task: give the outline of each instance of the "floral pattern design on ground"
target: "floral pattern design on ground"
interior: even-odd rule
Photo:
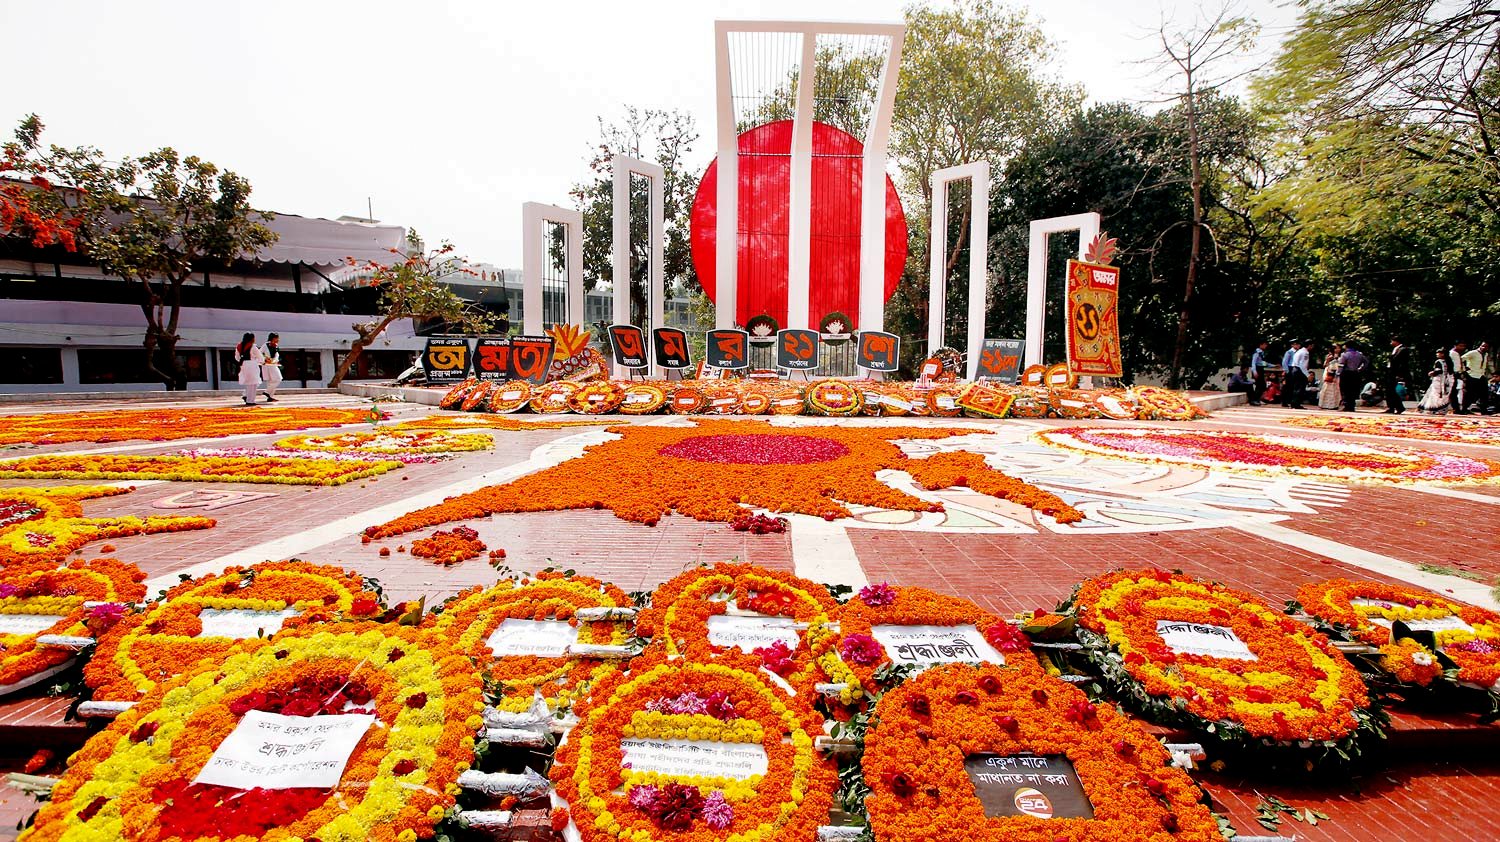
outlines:
[[[56,562],[93,541],[134,535],[212,528],[216,522],[212,519],[195,516],[131,516],[92,518],[83,516],[81,501],[129,493],[132,488],[109,486],[64,486],[52,488],[15,487],[0,489],[0,565],[44,561]]]

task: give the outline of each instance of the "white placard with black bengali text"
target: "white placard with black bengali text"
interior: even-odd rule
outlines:
[[[751,653],[756,649],[770,646],[777,641],[785,643],[790,649],[795,649],[801,640],[792,618],[765,616],[743,616],[713,615],[708,618],[708,639],[711,644],[721,647],[735,646],[745,653]]]
[[[220,637],[236,639],[246,639],[271,636],[281,629],[286,619],[300,614],[296,609],[284,609],[276,611],[259,611],[244,609],[225,609],[203,608],[198,615],[202,629],[197,636],[201,638]]]
[[[1165,645],[1175,653],[1237,660],[1254,661],[1258,659],[1232,629],[1220,626],[1158,619],[1156,623],[1156,628]]]
[[[368,714],[346,714],[306,717],[290,716],[253,710],[246,713],[235,728],[218,747],[193,782],[247,789],[331,788],[338,785],[348,760],[376,717]]]
[[[1472,632],[1474,628],[1460,618],[1454,615],[1435,618],[1403,620],[1404,624],[1413,631],[1429,631],[1433,632],[1454,631]],[[1356,598],[1350,601],[1356,607],[1378,607],[1392,604],[1384,601],[1364,598]],[[1367,618],[1371,623],[1390,629],[1394,622],[1383,617],[1373,616]]]
[[[765,775],[768,769],[768,756],[760,743],[732,743],[674,739],[668,740],[631,738],[621,740],[622,761],[633,771],[651,772],[674,777],[722,777],[738,780],[744,780],[757,775]]]
[[[560,657],[566,654],[567,648],[577,640],[577,629],[564,621],[537,621],[522,619],[505,619],[487,639],[487,644],[496,656],[521,656]]]
[[[948,626],[926,625],[876,625],[872,627],[872,635],[883,647],[888,658],[896,665],[915,665],[924,669],[933,665],[959,662],[1005,664],[1004,656],[984,639],[975,625]]]
[[[23,636],[38,634],[52,627],[67,618],[63,615],[37,614],[0,614],[0,635],[19,635]]]

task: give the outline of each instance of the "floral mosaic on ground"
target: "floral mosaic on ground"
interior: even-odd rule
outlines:
[[[1284,419],[1281,423],[1297,427],[1347,433],[1458,443],[1500,445],[1500,421],[1478,417],[1410,416],[1403,415],[1395,418],[1340,417],[1324,417],[1318,416]]]
[[[371,410],[320,408],[237,408],[179,408],[148,410],[75,411],[29,415],[6,415],[0,434],[0,445],[26,444],[43,445],[79,442],[110,442],[132,440],[165,441],[189,438],[216,438],[234,435],[257,434],[364,423],[372,421]]]
[[[195,516],[127,516],[96,518],[83,516],[82,501],[127,494],[134,490],[129,487],[107,486],[63,486],[48,488],[13,487],[0,489],[0,566],[29,562],[57,562],[90,542],[134,535],[212,528],[216,523],[213,519]]]

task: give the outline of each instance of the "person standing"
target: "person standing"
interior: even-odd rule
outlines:
[[[1367,358],[1360,351],[1356,343],[1348,341],[1345,352],[1339,358],[1339,383],[1343,401],[1342,411],[1355,412],[1360,394],[1364,385],[1369,363]]]
[[[1493,372],[1493,363],[1490,344],[1486,341],[1481,341],[1477,347],[1463,354],[1461,358],[1461,370],[1465,391],[1463,408],[1467,411],[1472,407],[1481,414],[1489,414],[1489,378]]]
[[[264,389],[268,402],[277,402],[275,394],[279,385],[283,380],[279,347],[279,334],[273,332],[268,335],[266,343],[262,351],[263,361],[261,367],[262,379],[265,385]]]
[[[1454,384],[1450,397],[1450,407],[1455,414],[1467,414],[1466,405],[1469,401],[1466,393],[1468,392],[1463,358],[1468,350],[1467,340],[1457,339],[1448,353],[1450,363],[1454,376]]]
[[[1254,387],[1249,395],[1249,403],[1253,406],[1260,406],[1266,386],[1266,378],[1265,374],[1266,366],[1265,356],[1269,343],[1263,339],[1255,349],[1252,355],[1250,366],[1250,373],[1253,379]]]
[[[1305,399],[1307,386],[1310,380],[1310,365],[1312,342],[1308,341],[1293,343],[1296,350],[1288,376],[1289,408],[1301,410]]]
[[[1296,354],[1300,347],[1300,341],[1293,340],[1283,355],[1281,360],[1282,382],[1280,405],[1289,408],[1293,391],[1291,387],[1292,371]]]
[[[1342,402],[1342,396],[1340,392],[1338,366],[1339,357],[1343,350],[1341,346],[1336,345],[1325,355],[1321,377],[1321,384],[1318,395],[1318,408],[1325,410],[1338,410]]]
[[[1436,351],[1432,370],[1428,371],[1432,381],[1418,406],[1421,411],[1434,414],[1446,413],[1450,408],[1452,393],[1454,389],[1454,372],[1448,352],[1440,347]]]
[[[1383,410],[1385,414],[1404,414],[1405,407],[1399,386],[1409,379],[1409,352],[1400,337],[1392,337],[1390,354],[1384,375],[1384,389],[1387,408]]]
[[[244,403],[248,406],[254,406],[257,391],[260,383],[260,373],[263,357],[260,347],[256,345],[254,335],[248,332],[243,334],[241,342],[237,345],[235,359],[239,366],[238,382],[245,388]]]

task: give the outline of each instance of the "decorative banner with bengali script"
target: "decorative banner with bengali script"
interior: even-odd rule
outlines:
[[[474,350],[473,369],[478,379],[486,381],[500,382],[509,379],[509,366],[511,354],[511,343],[509,338],[483,337],[477,340]]]
[[[659,368],[681,370],[691,366],[691,358],[687,336],[682,330],[675,328],[655,328],[653,332],[653,345],[656,363]]]
[[[547,382],[554,355],[555,341],[551,336],[516,336],[509,341],[511,345],[509,375],[509,380],[524,380],[536,386]]]
[[[738,370],[749,368],[748,353],[749,334],[745,330],[731,329],[718,329],[706,332],[706,364],[716,369],[729,370]]]
[[[648,366],[645,346],[645,335],[641,328],[631,325],[612,325],[608,330],[614,362],[621,367],[631,369],[640,369]]]
[[[856,362],[859,367],[874,372],[894,372],[899,368],[900,352],[900,338],[894,334],[877,331],[859,331]]]
[[[1074,375],[1116,377],[1123,376],[1118,315],[1118,296],[1120,271],[1118,267],[1069,260],[1067,264],[1067,295],[1069,328],[1067,334],[1067,353],[1069,369]]]
[[[819,363],[819,348],[820,336],[817,331],[808,329],[784,329],[778,332],[777,345],[777,367],[784,369],[808,371],[815,370]]]
[[[469,342],[463,338],[440,338],[434,337],[428,339],[424,352],[424,366],[429,381],[435,383],[456,383],[464,381],[467,377],[469,369]]]
[[[986,338],[983,342],[977,373],[979,380],[993,380],[1012,385],[1016,384],[1024,356],[1024,341],[1020,339]]]

